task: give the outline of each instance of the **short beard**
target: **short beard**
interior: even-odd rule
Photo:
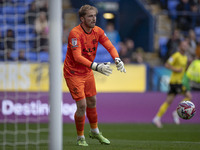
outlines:
[[[92,26],[94,25],[89,25],[86,23],[85,22],[85,26],[89,28],[94,28],[95,26],[96,25]]]

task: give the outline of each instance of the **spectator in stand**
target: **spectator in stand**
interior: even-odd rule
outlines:
[[[181,0],[179,4],[177,5],[176,9],[178,13],[177,22],[177,26],[180,30],[187,31],[190,29],[191,23],[191,18],[189,14],[187,14],[191,12],[191,5],[189,1],[190,0]],[[180,13],[182,14],[179,14]]]
[[[38,37],[39,41],[37,41],[37,46],[41,46],[40,47],[39,51],[48,51],[48,36],[49,30],[48,23],[47,19],[46,14],[45,12],[40,12],[38,17],[36,19],[35,24],[35,28],[36,32],[39,37],[39,39]]]
[[[48,0],[37,0],[36,2],[35,0],[36,6],[40,12],[46,12],[47,14],[48,10]]]
[[[0,31],[0,51],[3,51],[4,49],[4,40]]]
[[[46,12],[47,14],[48,10],[48,2],[49,1],[45,0],[44,1],[40,7],[39,11],[40,9],[40,12]]]
[[[116,30],[115,29],[114,24],[110,22],[108,22],[106,26],[106,28],[105,32],[107,36],[110,40],[112,43],[112,44],[116,46],[120,41],[120,36],[118,31]]]
[[[137,56],[134,56],[136,51],[135,50],[135,44],[133,40],[129,38],[128,37],[125,41],[125,42],[127,49],[127,57],[131,58],[130,59],[130,62],[134,62],[135,64],[135,57]]]
[[[2,0],[2,3],[7,5],[7,6],[11,5],[11,6],[15,3],[11,0]]]
[[[8,29],[6,35],[6,37],[4,39],[4,47],[6,51],[13,51],[14,50],[15,38],[14,31],[12,29]]]
[[[37,10],[35,2],[34,2],[30,5],[30,9],[26,12],[26,24],[28,24],[33,25],[35,21],[37,12]]]
[[[1,6],[4,2],[4,0],[0,0],[0,4]]]
[[[180,42],[181,37],[180,33],[178,29],[175,29],[172,34],[170,38],[167,43],[167,54],[165,59],[164,57],[164,63],[169,57],[170,56],[177,51],[178,46]]]
[[[137,49],[136,47],[136,52],[135,52],[132,54],[133,62],[139,64],[144,63],[144,49],[142,47],[138,47]]]
[[[119,54],[121,59],[122,59],[125,64],[130,63],[139,63],[141,59],[140,59],[141,54],[140,52],[142,51],[137,51],[136,53],[135,49],[135,45],[133,40],[128,38],[128,39],[125,40],[125,42],[120,42],[120,47],[119,45],[120,49]]]
[[[131,63],[131,58],[129,54],[128,56],[128,49],[125,43],[124,42],[120,42],[119,47],[119,55],[122,61],[126,64]]]
[[[197,12],[200,12],[200,0],[191,0],[191,5],[196,5],[197,7]]]
[[[128,49],[129,54],[130,54],[135,51],[134,47],[135,49],[135,44],[133,40],[129,38],[128,37],[125,41],[125,43]]]
[[[197,44],[196,37],[194,30],[190,29],[192,30],[189,30],[188,36],[188,40],[187,38],[189,44],[189,48],[187,52],[186,50],[186,56],[187,54],[189,65],[195,58],[195,53],[197,45],[196,42]]]
[[[191,10],[193,14],[192,15],[191,17],[190,15],[191,21],[191,27],[193,30],[196,26],[200,26],[200,0],[193,0],[191,6]]]
[[[20,50],[19,53],[18,57],[18,61],[27,61],[25,54],[25,50]]]
[[[160,5],[162,9],[166,9],[167,11],[168,7],[168,0],[153,0],[155,4],[156,3],[160,3]]]
[[[11,51],[6,51],[5,54],[6,55],[0,56],[0,61],[14,61],[14,59],[11,55]]]
[[[198,11],[200,14],[200,0],[196,0],[197,2]]]
[[[4,37],[3,39],[2,35],[0,31],[0,60],[3,60],[4,56]]]

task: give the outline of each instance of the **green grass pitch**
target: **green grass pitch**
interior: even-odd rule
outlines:
[[[76,146],[76,133],[74,124],[63,124],[63,150],[77,150],[81,149],[94,150],[200,150],[200,124],[183,124],[179,125],[169,124],[164,124],[164,128],[160,129],[156,128],[154,125],[150,124],[99,124],[99,127],[105,137],[111,141],[111,145],[101,145],[98,141],[94,139],[90,139],[88,135],[89,130],[89,126],[87,123],[85,126],[85,134],[86,140],[90,147],[82,147]],[[19,136],[17,139],[22,141],[28,138],[29,142],[37,139],[36,135],[29,133],[29,135]],[[37,148],[43,150],[48,150],[48,144],[41,144],[40,146],[28,145],[28,149],[33,150]],[[14,148],[13,146],[7,146],[5,150],[17,149],[21,150],[25,149],[25,146],[18,146]],[[48,139],[48,132],[40,132],[40,139]],[[11,131],[15,127],[12,125],[7,125],[7,130]],[[10,142],[15,141],[14,136],[6,137]],[[23,130],[27,126],[23,125],[18,125],[19,129]],[[48,128],[48,124],[43,124],[39,126],[43,128]],[[36,125],[30,124],[29,127],[31,129],[38,127]],[[0,137],[1,143],[3,138],[4,137]]]

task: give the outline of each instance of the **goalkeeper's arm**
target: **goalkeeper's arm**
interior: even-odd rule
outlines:
[[[117,69],[118,70],[122,72],[126,73],[126,68],[125,70],[124,64],[119,57],[119,55],[116,49],[112,44],[110,41],[111,40],[106,40],[106,41],[101,44],[107,49],[107,50],[110,54],[111,56],[115,61],[115,62]]]

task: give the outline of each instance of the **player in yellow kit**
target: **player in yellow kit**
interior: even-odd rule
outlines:
[[[191,100],[192,97],[190,91],[187,91],[186,87],[184,86],[183,86],[182,82],[187,66],[187,56],[185,55],[185,51],[187,51],[188,47],[188,42],[185,40],[184,40],[179,43],[178,51],[171,56],[167,61],[165,65],[165,67],[171,70],[172,70],[169,87],[170,87],[167,97],[165,101],[160,107],[155,117],[154,117],[152,122],[159,128],[162,128],[161,118],[167,110],[169,106],[170,106],[177,94],[184,94],[185,97],[184,100]],[[180,121],[176,111],[175,110],[172,114],[174,121],[176,124],[180,124]]]
[[[112,69],[109,62],[107,63],[98,63],[94,62],[95,57],[97,52],[98,42],[102,44],[107,50],[110,54],[115,62],[117,69],[122,72],[126,72],[124,67],[124,63],[120,59],[117,51],[103,31],[100,27],[96,26],[96,19],[97,9],[94,7],[89,5],[85,5],[80,8],[79,13],[79,17],[81,22],[82,23],[72,29],[69,35],[68,40],[68,44],[66,58],[65,58],[63,71],[66,82],[72,97],[76,102],[77,109],[74,117],[77,133],[77,145],[82,146],[88,146],[88,145],[85,139],[84,132],[85,116],[85,112],[89,121],[91,129],[89,136],[94,139],[98,139],[101,144],[110,144],[110,141],[102,135],[98,128],[98,123],[96,107],[96,89],[94,77],[93,70],[108,76],[112,73]]]

